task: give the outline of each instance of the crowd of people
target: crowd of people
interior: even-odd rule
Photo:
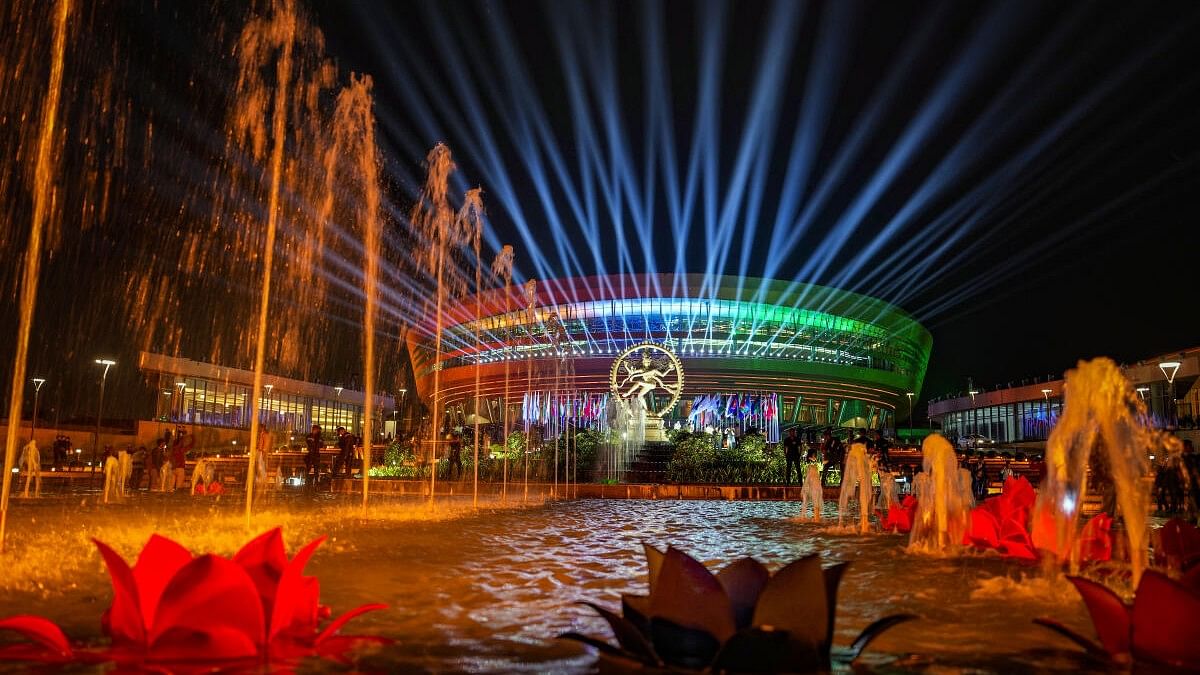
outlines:
[[[819,441],[815,438],[815,430],[809,430],[807,438],[802,438],[797,427],[791,427],[787,432],[779,445],[783,449],[785,464],[784,483],[790,485],[795,470],[799,483],[803,482],[805,465],[816,463],[821,465],[821,480],[823,485],[829,485],[834,471],[839,475],[844,471],[848,443],[842,441],[829,427],[824,430]],[[868,436],[866,429],[859,429],[853,438],[849,439],[849,444],[864,444],[870,458],[880,470],[891,470],[891,443],[879,429],[875,430]]]
[[[343,425],[335,428],[337,453],[329,468],[328,477],[351,477],[355,468],[361,466],[362,454],[362,443],[360,438],[351,433]],[[305,439],[305,483],[313,487],[321,481],[323,467],[321,453],[326,446],[322,429],[319,424],[313,424]]]
[[[1200,456],[1195,452],[1194,443],[1189,439],[1183,439],[1182,444],[1182,452],[1175,456],[1164,456],[1156,463],[1153,489],[1156,507],[1161,514],[1188,513],[1193,519],[1200,515]]]

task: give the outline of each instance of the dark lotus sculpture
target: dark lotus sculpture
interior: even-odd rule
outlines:
[[[849,648],[831,656],[838,586],[847,562],[823,570],[817,554],[798,559],[772,575],[762,564],[750,557],[737,560],[714,575],[704,565],[672,546],[664,553],[645,545],[649,574],[649,594],[644,596],[623,595],[621,615],[587,602],[609,625],[619,646],[571,631],[560,636],[595,647],[600,653],[602,671],[654,673],[709,670],[713,672],[813,672],[829,670],[832,660],[852,662],[877,635],[895,625],[918,617],[906,613],[880,619],[867,627]]]
[[[35,644],[15,644],[0,649],[0,658],[51,662],[184,663],[208,664],[253,660],[286,661],[308,656],[339,658],[357,643],[380,639],[335,635],[349,620],[365,612],[386,608],[380,604],[367,604],[343,614],[319,631],[319,622],[331,616],[328,607],[319,604],[319,584],[317,578],[303,575],[303,568],[325,537],[313,540],[288,560],[279,528],[275,528],[249,542],[229,560],[212,554],[193,556],[186,548],[167,538],[153,534],[131,568],[110,546],[93,539],[107,565],[113,589],[113,602],[101,617],[102,631],[112,639],[108,650],[74,649],[56,624],[37,616],[18,616],[0,620],[0,630],[17,631]]]
[[[1137,587],[1132,604],[1128,604],[1114,592],[1101,584],[1079,577],[1068,577],[1083,598],[1100,642],[1100,646],[1051,618],[1038,618],[1035,622],[1062,634],[1083,647],[1091,654],[1108,658],[1119,664],[1133,663],[1170,666],[1192,670],[1200,669],[1200,586],[1200,566],[1176,581],[1155,570],[1145,570]]]
[[[1186,573],[1200,566],[1200,529],[1178,518],[1171,518],[1158,532],[1158,544],[1155,549],[1155,561],[1157,565],[1181,571]]]

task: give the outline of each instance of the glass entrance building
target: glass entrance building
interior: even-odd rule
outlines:
[[[167,422],[247,430],[250,425],[250,400],[252,393],[254,372],[142,351],[139,367],[151,381],[157,392],[154,418]],[[268,375],[260,406],[260,422],[267,430],[306,433],[312,424],[318,424],[328,433],[340,425],[361,434],[365,396],[359,391]],[[395,404],[379,395],[375,410],[380,411]],[[383,429],[377,420],[375,429]]]

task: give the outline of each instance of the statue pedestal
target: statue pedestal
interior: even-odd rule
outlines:
[[[645,419],[644,430],[644,442],[648,443],[663,442],[667,440],[665,433],[664,426],[661,417],[653,416],[648,414]]]

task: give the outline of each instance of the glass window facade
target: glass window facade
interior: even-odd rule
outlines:
[[[981,407],[948,413],[941,417],[943,434],[949,436],[981,435],[1000,443],[1047,439],[1051,428],[1061,412],[1061,400],[1051,397],[1048,401],[1044,399]]]
[[[174,377],[168,374],[159,374],[159,388],[162,394],[159,399],[158,418],[165,421],[230,428],[248,429],[250,425],[250,407],[251,387],[244,385],[193,377]],[[260,424],[270,430],[304,434],[314,423],[320,425],[325,432],[330,433],[340,425],[361,434],[363,407],[340,401],[293,394],[273,387],[264,390],[259,410]]]

